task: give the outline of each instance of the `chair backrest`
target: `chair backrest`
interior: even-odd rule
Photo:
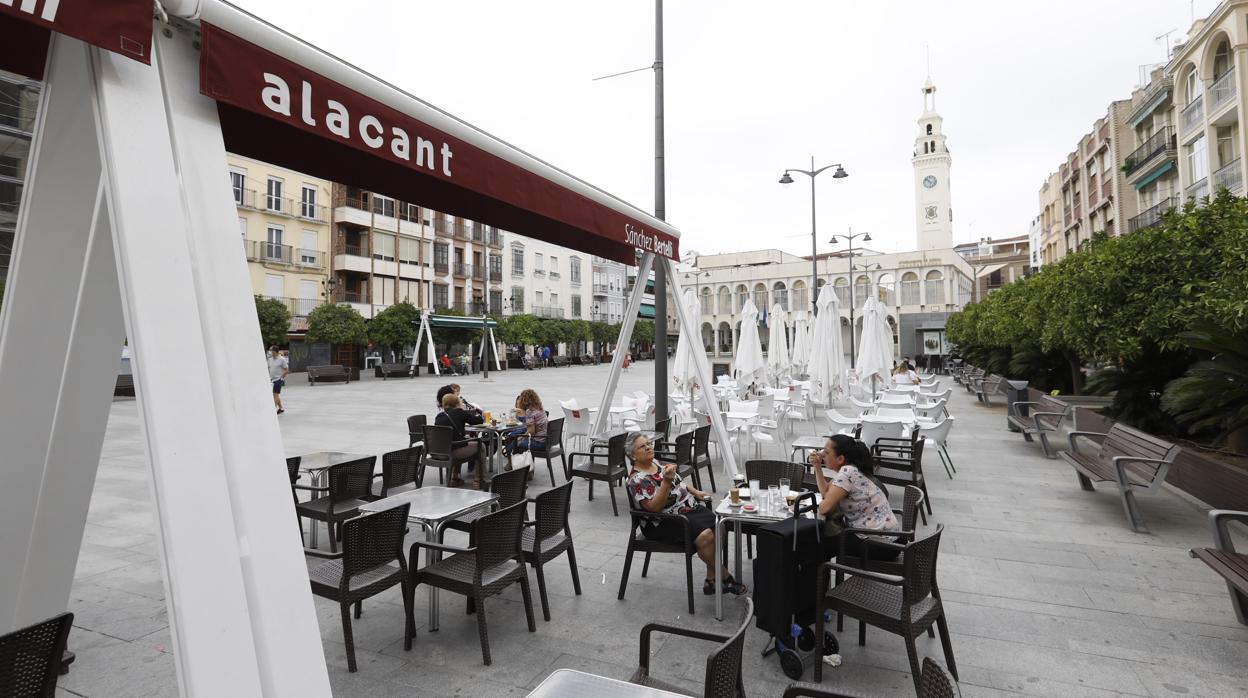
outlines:
[[[851,417],[840,414],[836,409],[829,409],[824,411],[828,419],[832,424],[837,425],[853,427],[857,425],[859,421],[857,417]]]
[[[881,394],[876,403],[878,405],[901,405],[908,406],[913,404],[914,400],[912,396],[908,394]]]
[[[570,481],[539,494],[535,499],[535,519],[536,537],[539,541],[561,532],[571,535],[568,522],[572,484]]]
[[[590,413],[586,408],[572,407],[563,404],[565,424],[567,430],[567,434],[571,436],[585,436],[590,433],[591,419]]]
[[[677,465],[685,465],[694,463],[695,442],[696,430],[678,435],[675,440],[675,461]]]
[[[610,437],[608,441],[607,456],[607,464],[611,467],[622,467],[626,468],[629,461],[626,452],[626,440],[629,434],[627,433],[621,433]]]
[[[453,448],[454,432],[450,426],[424,425],[422,429],[424,437],[425,458],[429,459],[449,462]]]
[[[851,396],[849,402],[861,413],[863,413],[874,410],[875,404],[872,402],[860,400]]]
[[[566,418],[559,418],[547,421],[547,436],[546,443],[547,449],[562,445],[563,432]]]
[[[868,448],[872,447],[878,438],[902,438],[906,424],[900,421],[892,421],[875,418],[864,418],[861,423],[861,429],[859,438]]]
[[[759,401],[755,400],[749,401],[743,401],[729,400],[729,412],[742,412],[754,414],[758,414],[759,410]]]
[[[912,606],[928,597],[936,587],[936,570],[938,549],[941,535],[943,531],[943,524],[938,524],[935,531],[927,537],[909,542],[905,548],[903,564],[903,599],[907,605]]]
[[[960,694],[955,681],[943,667],[930,657],[925,657],[923,661],[920,682],[918,690],[918,698],[957,698]]]
[[[301,462],[301,456],[287,457],[286,462],[288,470],[288,477],[291,485],[294,485],[297,481],[299,477],[299,469]]]
[[[954,417],[948,416],[943,420],[931,426],[922,425],[918,426],[918,434],[923,437],[928,439],[937,444],[943,445],[946,441],[951,428],[954,422]]]
[[[655,421],[653,432],[654,431],[661,435],[662,439],[665,440],[669,437],[672,419],[670,417],[667,419]]]
[[[43,621],[0,636],[0,696],[51,696],[55,694],[56,683],[74,614],[66,612]]]
[[[902,509],[902,520],[901,522],[902,530],[909,531],[914,531],[918,520],[918,511],[925,498],[923,491],[918,487],[911,485],[907,485],[904,490],[904,495]]]
[[[694,440],[695,444],[694,451],[695,457],[699,458],[703,456],[710,457],[709,450],[709,445],[711,429],[711,425],[707,424],[699,427],[694,432]]]
[[[409,416],[406,421],[408,430],[410,435],[417,436],[423,435],[421,428],[427,424],[427,416],[423,414]]]
[[[526,501],[526,496],[529,468],[516,468],[510,471],[506,471],[496,474],[491,481],[490,492],[499,496],[499,508],[505,508]]]
[[[758,480],[761,487],[779,486],[781,478],[785,478],[789,480],[792,489],[797,490],[801,488],[806,469],[804,465],[787,461],[765,460],[753,460],[745,462],[745,469],[747,480]]]
[[[419,467],[424,450],[422,444],[413,447],[387,452],[382,455],[382,483],[381,496],[385,497],[390,489],[416,483]]]
[[[912,423],[915,421],[915,411],[908,406],[887,406],[882,404],[875,409],[874,416],[881,419],[896,420],[903,422]]]
[[[740,693],[743,648],[745,634],[753,619],[753,600],[746,596],[743,617],[737,629],[728,640],[715,649],[707,658],[703,694],[707,698],[736,698]]]
[[[474,583],[479,584],[483,572],[512,559],[518,559],[520,551],[522,528],[528,503],[522,501],[481,517],[473,522],[473,538],[476,544]]]
[[[371,488],[377,456],[368,456],[363,458],[334,465],[328,469],[328,482],[329,496],[334,501],[340,501],[363,498],[371,495]]]
[[[343,547],[343,575],[348,577],[397,560],[401,569],[406,569],[402,547],[407,527],[410,503],[405,502],[399,506],[360,516],[344,522],[342,531]]]

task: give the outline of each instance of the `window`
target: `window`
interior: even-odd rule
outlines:
[[[267,240],[264,251],[264,258],[272,260],[282,260],[283,237],[284,231],[283,226],[275,225],[269,225],[267,228]]]
[[[552,255],[549,259],[549,267],[550,275],[557,279],[560,273],[560,269],[559,265],[558,258]]]
[[[580,318],[582,311],[582,297],[575,295],[571,299],[571,314],[573,318]]]
[[[302,233],[301,248],[299,252],[299,263],[306,265],[317,265],[317,259],[318,236],[316,231],[304,229]]]
[[[434,252],[434,264],[436,269],[441,270],[441,274],[445,272],[449,266],[449,249],[448,245],[441,243],[435,243],[433,248]]]
[[[238,219],[239,231],[241,235],[244,240],[246,239],[247,227],[247,219],[240,216]]]
[[[403,204],[404,208],[403,220],[414,223],[419,223],[421,220],[420,208],[417,204]]]
[[[927,124],[926,127],[926,135],[932,135],[933,133],[933,128],[932,124]]]
[[[501,314],[503,310],[503,299],[501,290],[491,290],[489,293],[489,309],[492,314]]]
[[[400,237],[399,242],[399,259],[401,262],[414,265],[419,263],[419,249],[420,241],[414,238]]]
[[[382,216],[391,217],[395,217],[395,200],[388,197],[383,196],[373,193],[373,204],[372,209],[374,214]]]
[[[502,255],[496,254],[489,254],[489,273],[492,280],[501,280],[502,274]]]
[[[282,203],[284,182],[280,178],[269,177],[267,181],[266,202],[266,209],[279,212],[283,210]]]
[[[524,262],[524,252],[523,247],[516,246],[511,249],[512,255],[512,275],[523,275],[525,267]]]
[[[924,294],[926,303],[930,305],[940,305],[945,303],[943,279],[941,272],[933,270],[926,273]]]
[[[559,295],[556,293],[550,293],[550,304],[552,308],[560,308]]]
[[[444,284],[434,284],[432,288],[433,308],[445,308],[449,307],[449,300],[448,287]]]
[[[1187,147],[1187,157],[1191,183],[1197,183],[1208,177],[1208,159],[1206,139],[1202,136]]]
[[[545,275],[543,255],[540,253],[535,253],[534,257],[533,274],[539,276]]]
[[[1198,75],[1194,67],[1186,76],[1185,84],[1186,104],[1189,105],[1200,100],[1203,94],[1203,84]]]
[[[265,279],[265,295],[269,298],[275,298],[279,299],[284,297],[284,277],[280,275],[270,274],[266,274]]]
[[[570,279],[573,284],[581,284],[581,260],[577,257],[570,257]]]
[[[541,307],[543,302],[543,292],[537,291],[539,292],[535,292],[535,307]]]
[[[513,313],[524,313],[524,288],[519,286],[513,286],[511,289],[511,294],[510,298]]]
[[[232,168],[229,173],[234,200],[237,206],[244,206],[244,201],[245,183],[246,171],[242,169],[238,169]]]
[[[373,258],[386,261],[395,261],[395,236],[381,233],[373,233]]]
[[[302,188],[301,199],[301,216],[310,219],[318,219],[317,210],[317,191],[316,187],[305,183]]]

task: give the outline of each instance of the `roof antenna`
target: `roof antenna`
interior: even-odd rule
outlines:
[[[1166,44],[1166,53],[1165,55],[1166,61],[1170,61],[1171,53],[1170,35],[1176,32],[1178,29],[1172,29],[1162,34],[1154,37],[1155,42],[1164,40]]]

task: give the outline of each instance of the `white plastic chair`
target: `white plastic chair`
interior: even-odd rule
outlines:
[[[908,424],[914,424],[916,420],[916,416],[914,410],[907,406],[899,407],[879,405],[873,416],[881,419],[902,421]]]
[[[582,450],[588,450],[594,423],[593,416],[587,408],[580,407],[575,400],[561,403],[565,419],[563,435],[568,439],[569,449],[574,439],[582,441],[584,445]]]
[[[953,390],[952,388],[945,389],[947,390],[936,392],[919,392],[918,399],[927,402],[934,402],[940,400],[948,400],[952,394]]]
[[[925,451],[929,445],[937,446],[936,450],[946,470],[947,476],[951,479],[956,470],[947,449],[947,442],[949,433],[954,422],[954,417],[950,416],[933,425],[918,425],[919,436],[924,440]]]
[[[858,418],[845,416],[833,409],[828,409],[824,412],[831,425],[832,430],[836,433],[852,435],[859,425]]]
[[[934,422],[941,420],[950,416],[947,409],[947,399],[941,399],[934,402],[928,403],[917,403],[914,407],[915,416],[922,420]]]
[[[860,415],[866,415],[872,413],[876,406],[874,402],[860,400],[857,398],[850,396],[849,401],[856,409]]]
[[[790,431],[795,433],[791,423],[794,421],[810,421],[813,434],[814,422],[810,415],[808,406],[809,398],[804,395],[795,395],[786,402],[783,415]]]
[[[862,419],[859,439],[869,448],[873,448],[879,438],[893,438],[898,439],[906,437],[906,422],[870,416],[866,416]]]
[[[877,405],[910,406],[914,405],[914,399],[908,395],[886,393],[879,396],[875,404]]]

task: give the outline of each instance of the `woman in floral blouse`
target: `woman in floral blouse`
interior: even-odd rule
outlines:
[[[818,488],[822,495],[818,513],[826,517],[839,510],[844,515],[846,528],[878,530],[882,532],[900,531],[900,525],[890,507],[887,496],[873,480],[874,472],[872,457],[864,444],[850,436],[837,434],[827,439],[823,450],[812,454],[809,459],[815,473]],[[896,537],[884,535],[876,536],[848,532],[844,533],[846,554],[861,558],[864,537],[885,542],[896,542]],[[876,545],[869,553],[872,560],[893,560],[899,555],[899,550]],[[836,538],[831,538],[824,543],[831,543],[824,553],[837,551]],[[823,472],[825,467],[835,472],[829,481]]]
[[[686,484],[678,475],[674,464],[655,463],[653,446],[646,436],[637,432],[629,436],[626,449],[633,466],[628,478],[627,485],[634,498],[641,507],[649,512],[684,515],[688,522],[687,530],[679,521],[671,519],[647,520],[642,523],[642,533],[648,539],[680,544],[686,543],[686,533],[696,547],[698,555],[707,565],[704,594],[714,594],[714,537],[715,515],[710,509],[699,504],[703,500],[709,500],[710,495]],[[736,582],[724,566],[720,571],[725,592],[741,595],[748,591],[746,585]]]

